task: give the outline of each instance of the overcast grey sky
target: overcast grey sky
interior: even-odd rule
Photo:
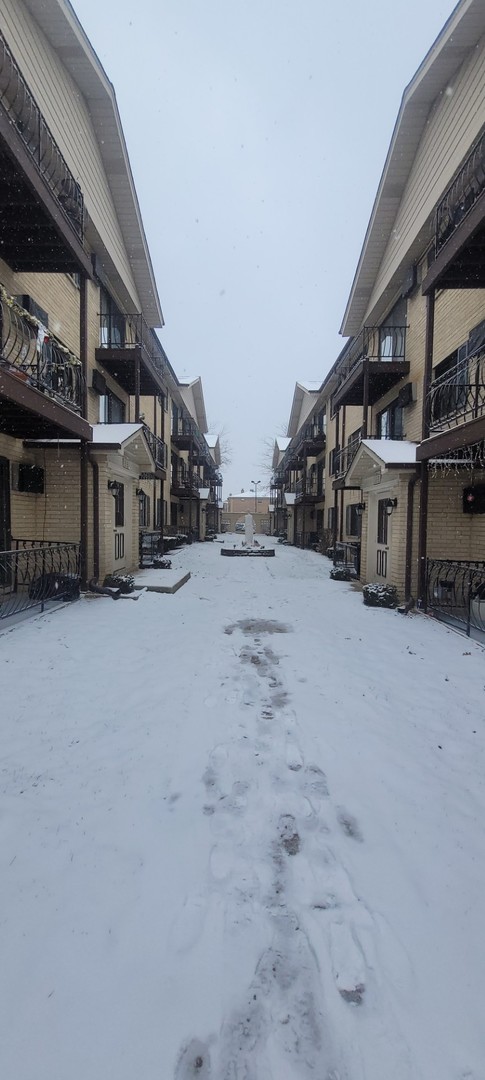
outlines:
[[[452,0],[408,0],[405,6],[385,0],[351,0],[336,4],[313,0],[74,0],[74,7],[115,88],[165,318],[162,342],[177,374],[202,375],[208,420],[227,429],[232,448],[232,465],[225,470],[224,494],[248,488],[250,480],[265,479],[260,467],[264,439],[277,433],[288,419],[295,380],[322,380],[344,343],[338,332],[404,87],[408,83],[454,7]]]

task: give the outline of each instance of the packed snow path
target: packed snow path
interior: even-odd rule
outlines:
[[[484,1080],[485,1028],[483,1023],[485,854],[485,655],[477,645],[422,617],[366,609],[352,586],[328,581],[329,562],[320,556],[279,546],[273,560],[224,560],[219,545],[206,543],[173,555],[174,567],[192,570],[192,579],[174,596],[143,594],[137,604],[98,597],[27,622],[0,637],[2,696],[0,967],[1,1001],[0,1076],[6,1080],[397,1080]]]

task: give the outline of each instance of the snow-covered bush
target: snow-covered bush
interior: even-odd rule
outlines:
[[[363,586],[363,602],[368,606],[388,608],[396,608],[398,601],[397,591],[396,586],[379,583],[370,583]]]
[[[124,575],[109,574],[104,578],[103,586],[114,589],[118,589],[123,593],[130,593],[134,590],[135,582],[134,577],[128,574]]]
[[[357,575],[354,567],[350,566],[338,565],[332,568],[329,575],[331,579],[338,581],[349,581],[355,579]]]

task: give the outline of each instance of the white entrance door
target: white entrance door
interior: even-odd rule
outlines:
[[[127,567],[131,566],[132,558],[131,546],[132,542],[132,492],[133,480],[125,475],[120,474],[112,476],[118,487],[113,491],[113,568],[115,573],[125,571]]]
[[[374,581],[385,582],[389,580],[391,571],[391,522],[386,510],[387,497],[373,492],[369,494],[368,536],[367,555],[367,578],[369,582]]]

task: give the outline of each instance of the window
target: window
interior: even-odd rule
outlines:
[[[379,544],[388,545],[388,525],[389,521],[386,508],[387,506],[387,499],[382,499],[378,501],[378,511],[377,534],[377,543]]]
[[[14,489],[21,493],[44,494],[44,469],[38,466],[25,463],[19,463],[18,468],[17,481],[16,486],[14,483]]]
[[[99,397],[99,422],[109,424],[125,422],[125,404],[114,394],[108,390],[106,394]]]
[[[376,437],[379,439],[385,439],[398,440],[403,438],[403,408],[397,401],[392,403],[384,410],[377,415],[377,433]]]
[[[116,491],[114,502],[115,500],[115,527],[124,527],[124,485],[120,482]]]
[[[139,524],[140,528],[146,528],[150,527],[150,498],[144,491],[139,497]]]
[[[328,509],[328,515],[327,519],[328,525],[328,529],[332,532],[334,531],[334,527],[336,523],[336,508],[333,506]]]
[[[107,290],[100,288],[100,346],[110,348],[122,347],[125,342],[125,317],[119,309]]]
[[[402,297],[386,318],[384,325],[381,326],[379,332],[379,360],[389,361],[395,359],[403,359],[405,354],[405,334],[407,307],[406,300]]]
[[[340,451],[340,447],[338,445],[330,451],[329,460],[329,465],[330,475],[335,475],[337,466],[337,458]]]
[[[347,536],[358,537],[360,533],[360,520],[357,511],[356,504],[351,504],[346,507],[346,532]]]

